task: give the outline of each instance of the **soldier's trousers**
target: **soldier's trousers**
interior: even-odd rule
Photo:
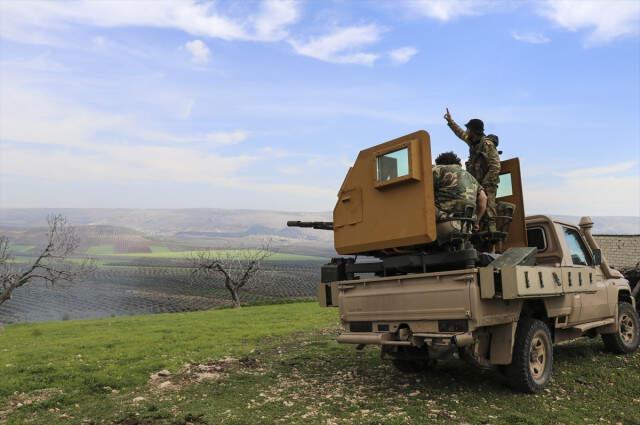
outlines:
[[[496,231],[496,218],[497,213],[496,208],[496,202],[497,186],[489,186],[483,188],[487,196],[487,209],[485,215],[482,220],[484,224],[483,226],[483,230]]]

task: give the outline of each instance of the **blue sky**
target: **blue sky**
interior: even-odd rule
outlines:
[[[503,157],[521,157],[527,213],[614,215],[640,215],[640,0],[586,1],[311,1],[111,1],[39,2],[5,0],[0,5],[0,204],[4,207],[121,207],[176,208],[199,207],[324,211],[332,209],[341,180],[360,149],[421,129],[430,131],[434,152],[453,150],[466,157],[466,146],[452,135],[442,118],[446,106],[461,124],[471,117],[483,118],[487,130],[500,136]]]

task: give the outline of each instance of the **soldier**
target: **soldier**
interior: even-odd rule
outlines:
[[[439,239],[445,238],[454,231],[461,231],[460,222],[455,220],[443,221],[460,213],[464,213],[468,207],[472,208],[472,215],[475,219],[474,230],[479,230],[479,220],[485,213],[487,206],[487,197],[482,187],[472,175],[461,167],[461,159],[453,152],[446,152],[439,155],[435,160],[436,164],[433,168],[433,175],[437,225]]]
[[[466,131],[461,128],[452,118],[447,107],[444,117],[452,131],[469,146],[469,158],[466,164],[466,168],[476,179],[484,189],[488,199],[487,206],[486,220],[489,231],[495,231],[496,201],[496,197],[499,180],[499,175],[501,167],[499,154],[497,150],[497,136],[495,136],[495,141],[484,135],[484,123],[478,119],[471,119],[466,125]]]

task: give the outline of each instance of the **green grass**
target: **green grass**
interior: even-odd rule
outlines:
[[[22,254],[27,252],[35,248],[35,245],[14,244],[10,244],[10,251],[14,254]]]
[[[537,395],[512,394],[496,371],[479,369],[455,360],[442,361],[433,370],[417,375],[403,375],[379,358],[379,351],[372,347],[359,352],[334,341],[337,309],[321,309],[314,303],[297,303],[203,312],[9,326],[0,335],[0,424],[8,406],[12,406],[4,420],[9,424],[74,424],[79,423],[132,424],[324,424],[488,424],[640,424],[640,353],[625,357],[605,353],[600,339],[583,340],[555,347],[555,376],[547,390]],[[216,380],[197,382],[192,374],[181,372],[184,363],[198,363],[227,356],[248,358],[221,368]],[[167,368],[174,374],[169,379],[174,387],[166,391],[147,383],[150,373]],[[34,401],[17,408],[17,400]],[[228,363],[208,362],[218,368]]]
[[[152,252],[148,253],[115,253],[112,246],[108,245],[98,245],[88,249],[86,254],[98,256],[104,256],[122,258],[144,258],[167,259],[178,259],[187,258],[202,251],[193,250],[187,251],[170,251],[167,247],[152,246]],[[327,259],[323,257],[283,253],[275,253],[268,258],[269,261],[326,261]],[[231,253],[239,253],[244,250],[232,249],[230,250],[215,250],[226,254]]]
[[[152,253],[170,253],[171,251],[167,246],[155,245],[150,245],[150,246]]]
[[[99,255],[110,255],[114,254],[114,247],[115,246],[107,244],[109,245],[97,245],[89,247],[86,251],[86,254],[94,256]]]

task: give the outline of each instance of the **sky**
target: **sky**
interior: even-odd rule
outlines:
[[[451,133],[443,118],[446,106],[461,125],[470,118],[483,118],[487,132],[499,135],[503,158],[520,157],[523,176],[526,213],[640,216],[640,0],[499,1],[483,0],[348,1],[344,0],[226,1],[51,1],[5,0],[0,3],[0,207],[175,208],[238,208],[295,211],[330,211],[341,183],[360,150],[424,128],[430,133],[433,153],[451,150],[466,158],[468,148]]]

